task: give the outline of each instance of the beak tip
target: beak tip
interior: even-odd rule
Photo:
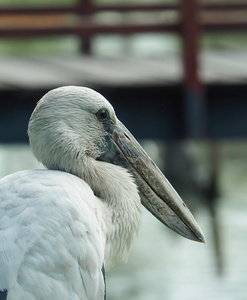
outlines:
[[[206,242],[204,235],[200,229],[199,227],[199,230],[198,230],[194,232],[193,233],[193,237],[192,239],[197,242],[205,244]]]
[[[204,235],[202,235],[198,238],[198,242],[205,244],[206,242]]]

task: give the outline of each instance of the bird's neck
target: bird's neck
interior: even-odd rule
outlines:
[[[105,222],[103,228],[106,239],[105,256],[105,266],[108,269],[114,265],[115,261],[119,260],[126,260],[128,256],[130,247],[135,236],[139,230],[141,222],[141,205],[140,198],[137,187],[131,175],[124,169],[120,167],[100,161],[90,160],[90,163],[84,163],[80,170],[77,171],[77,175],[87,182],[94,192],[96,196],[102,200],[104,204],[104,209],[103,213]]]

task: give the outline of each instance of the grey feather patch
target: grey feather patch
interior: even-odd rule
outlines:
[[[4,291],[0,291],[0,300],[6,300],[7,298],[7,292],[9,291],[5,290]]]
[[[106,300],[106,285],[105,274],[105,270],[104,265],[103,263],[102,268],[101,270],[103,275],[104,281],[104,300]]]

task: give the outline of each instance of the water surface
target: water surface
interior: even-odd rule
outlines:
[[[196,219],[205,233],[206,245],[187,240],[173,233],[143,209],[143,225],[140,233],[133,246],[127,264],[120,264],[107,274],[107,290],[108,300],[158,300],[162,299],[173,300],[247,300],[247,260],[246,256],[247,242],[247,161],[246,157],[247,151],[247,143],[239,142],[232,144],[224,144],[222,150],[222,161],[220,171],[220,201],[218,210],[220,221],[220,229],[223,253],[223,272],[220,277],[217,270],[212,238],[211,219],[205,207],[200,208],[196,215]],[[17,145],[13,146],[0,146],[0,177],[18,170],[41,167],[33,157],[28,147],[24,145]]]

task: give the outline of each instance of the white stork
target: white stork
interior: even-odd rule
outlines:
[[[88,88],[69,86],[55,89],[47,93],[38,103],[30,119],[28,131],[32,150],[37,159],[42,162],[48,169],[40,170],[26,170],[9,175],[0,180],[0,299],[15,300],[102,300],[105,296],[104,267],[107,270],[113,266],[116,260],[126,260],[133,239],[138,232],[141,222],[141,203],[159,220],[178,233],[190,239],[204,242],[203,234],[186,206],[158,168],[116,116],[113,108],[103,96]]]

